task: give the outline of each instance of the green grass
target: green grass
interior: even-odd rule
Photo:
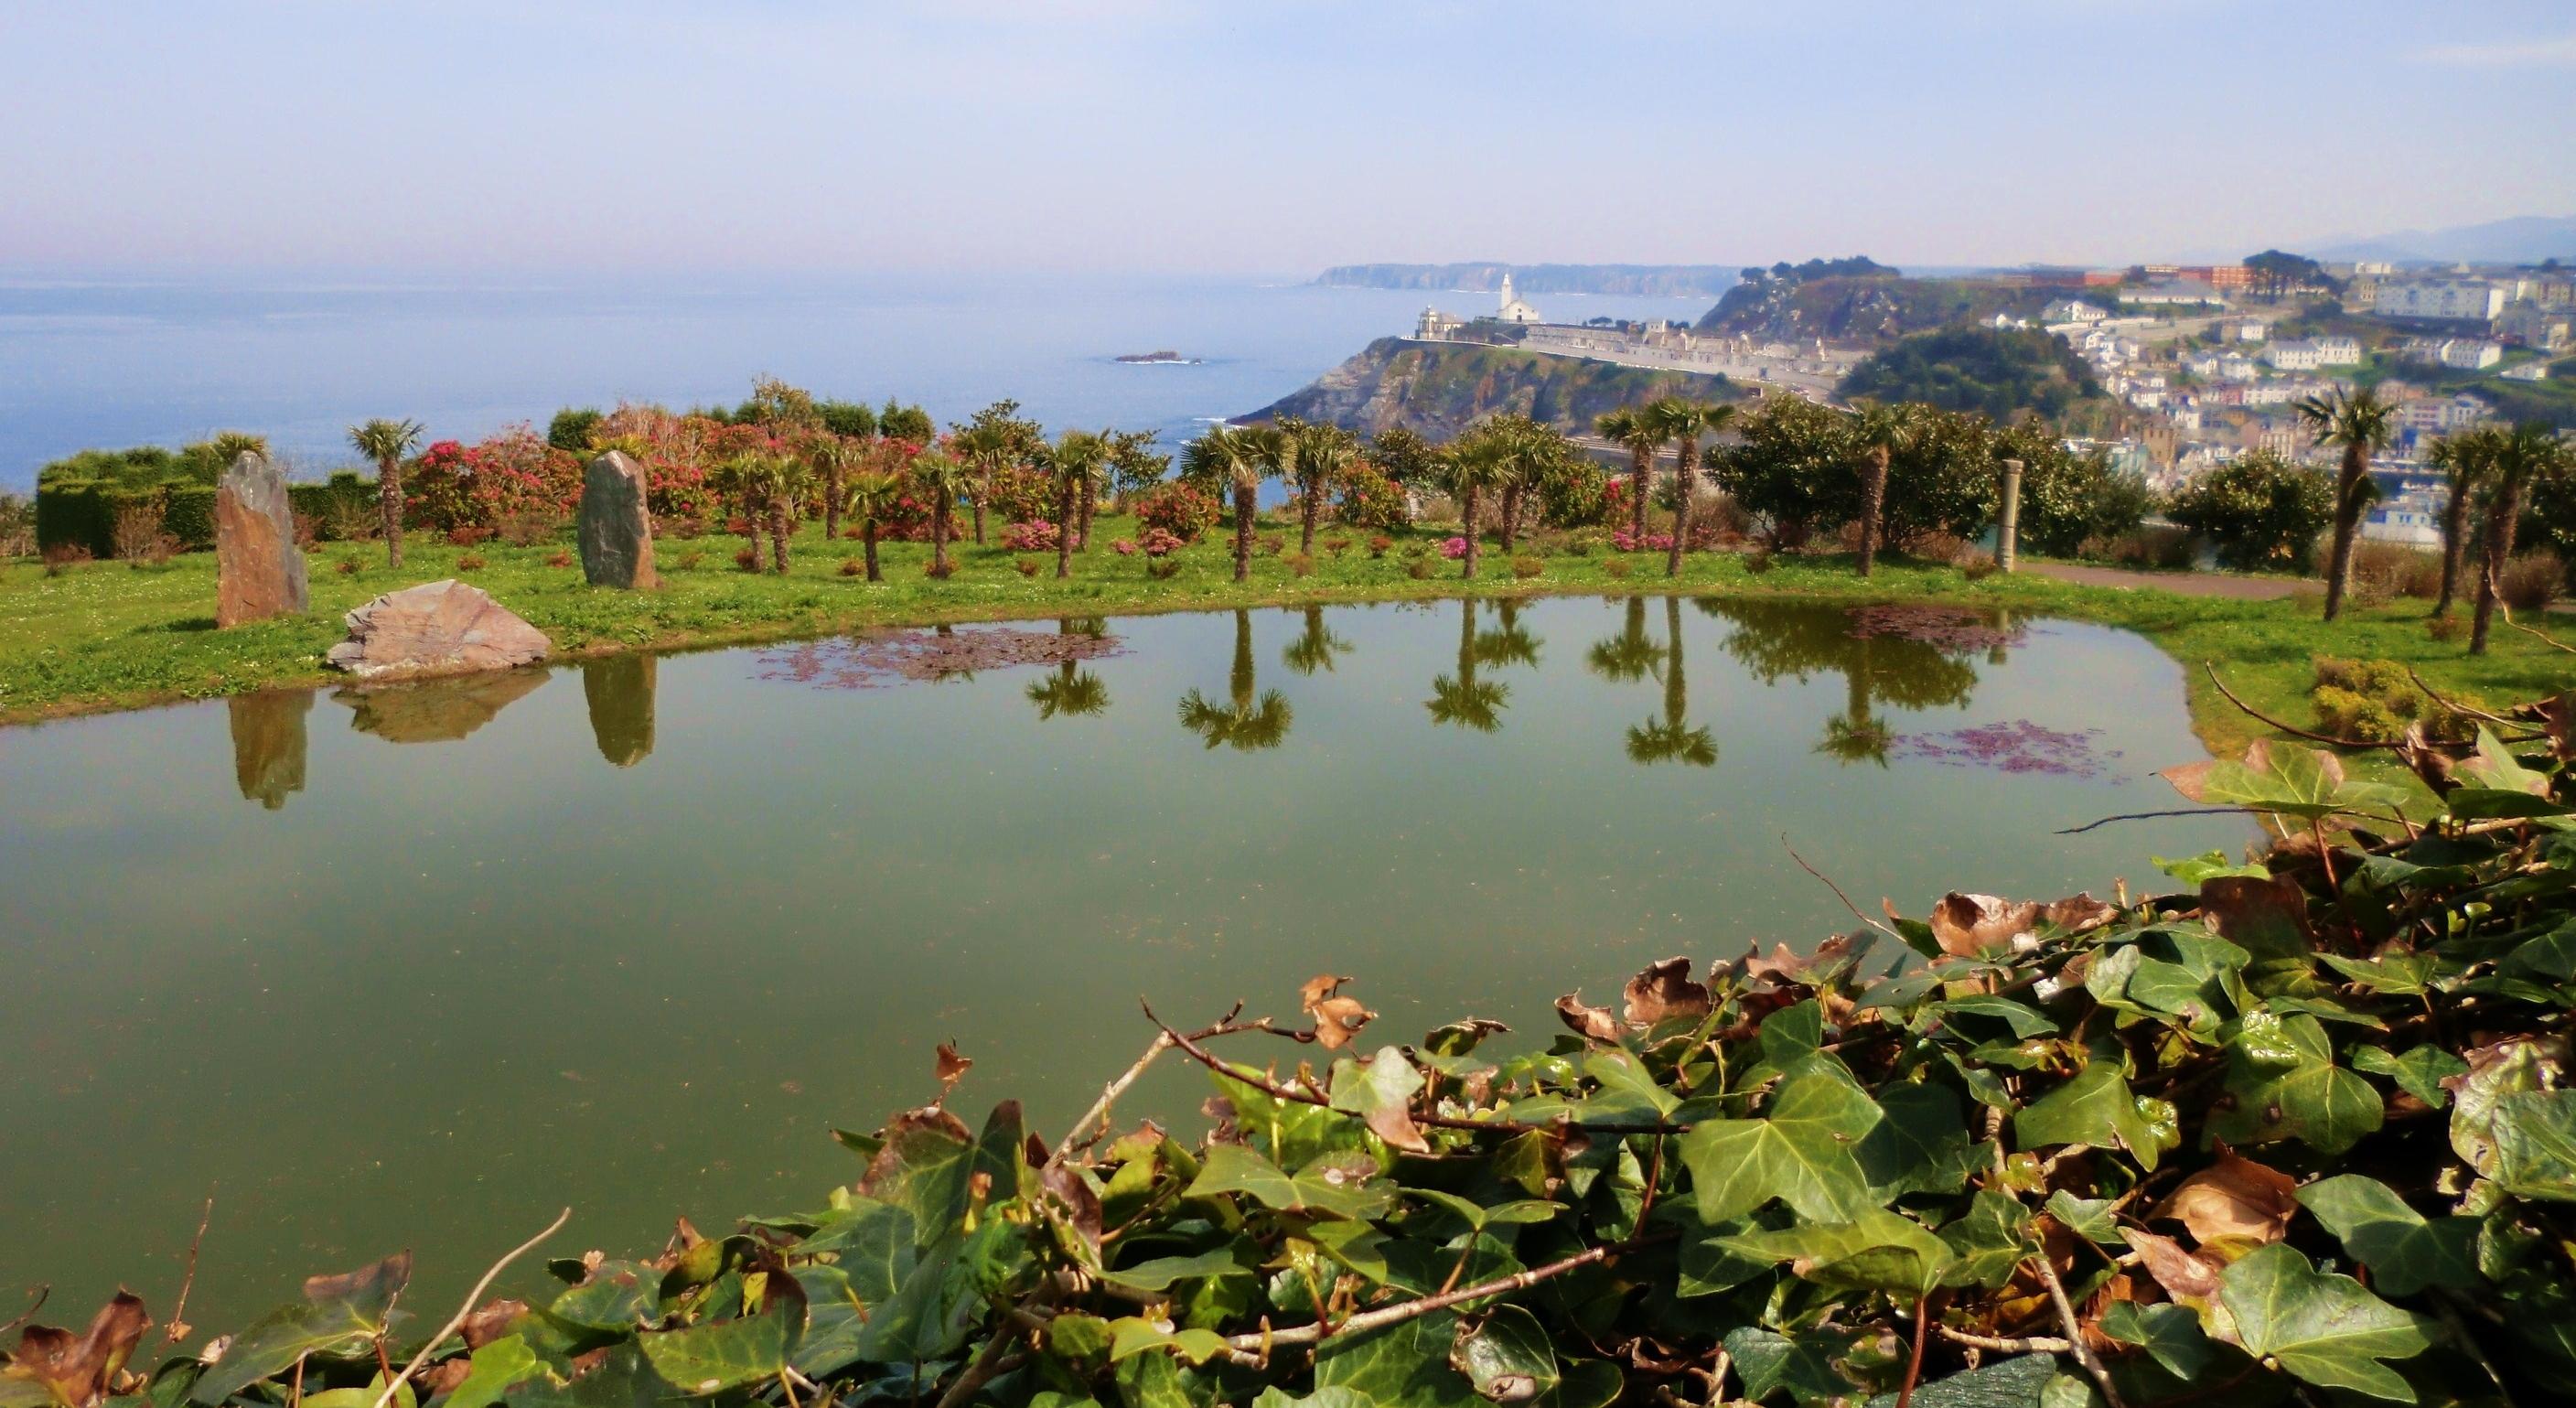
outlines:
[[[380,544],[326,545],[312,554],[312,615],[215,631],[213,554],[185,555],[160,568],[88,563],[52,577],[30,560],[0,565],[0,724],[331,681],[322,654],[345,635],[339,614],[383,592],[452,575],[476,584],[550,635],[560,658],[625,650],[737,644],[876,626],[1425,597],[1681,590],[1860,600],[1938,600],[2089,620],[2136,630],[2186,666],[2195,728],[2214,752],[2229,752],[2270,731],[2225,703],[2200,667],[2212,661],[2252,706],[2303,727],[2313,724],[2311,659],[2322,654],[2406,661],[2444,691],[2463,691],[2500,705],[2576,685],[2576,658],[2501,629],[2487,658],[2430,638],[2420,601],[2357,609],[2331,628],[2317,620],[2313,598],[2252,602],[2065,584],[2026,574],[1972,581],[1952,567],[1884,561],[1872,582],[1857,580],[1846,557],[1782,558],[1758,576],[1733,554],[1692,555],[1678,583],[1664,578],[1661,554],[1549,555],[1539,576],[1520,580],[1500,553],[1487,552],[1481,579],[1467,584],[1431,549],[1441,533],[1417,531],[1374,560],[1362,534],[1327,531],[1318,540],[1352,539],[1345,555],[1317,552],[1311,575],[1298,576],[1287,556],[1256,555],[1250,582],[1234,584],[1222,531],[1180,554],[1177,576],[1150,579],[1143,556],[1119,557],[1107,544],[1136,533],[1131,519],[1104,519],[1067,582],[1053,579],[1053,557],[961,545],[957,574],[942,583],[925,576],[926,544],[886,544],[884,583],[839,575],[858,545],[825,542],[812,524],[796,539],[790,574],[746,574],[733,565],[733,537],[658,543],[666,586],[653,594],[590,589],[576,566],[549,566],[565,544],[461,550],[431,538],[408,540],[404,570],[388,571]],[[469,550],[489,564],[467,572],[455,565]],[[1041,564],[1034,578],[1015,570],[1022,557]],[[1431,563],[1430,578],[1409,575],[1416,559]],[[1293,529],[1264,525],[1264,535],[1293,538]]]

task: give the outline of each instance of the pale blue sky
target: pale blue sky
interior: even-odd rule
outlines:
[[[2246,252],[2268,244],[2576,210],[2576,7],[2559,0],[1830,0],[1778,4],[1367,0],[769,0],[721,5],[670,0],[116,0],[0,0],[0,267],[15,269],[860,270],[979,268],[1300,272],[1338,261],[1459,259],[1727,262],[1863,252],[1897,263],[2123,260]]]

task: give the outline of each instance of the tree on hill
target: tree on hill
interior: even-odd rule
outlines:
[[[2082,403],[2102,399],[2103,393],[2091,370],[2060,337],[2043,332],[1970,326],[1945,328],[1904,338],[1855,366],[1837,389],[1844,400],[1864,397],[1885,403],[1917,401],[1948,410],[1981,413],[2001,423],[2031,411],[2054,421]]]
[[[2268,249],[2242,261],[2255,275],[2253,289],[2257,296],[2268,302],[2276,302],[2295,290],[2312,287],[2333,287],[2335,283],[2317,260],[2275,249]]]

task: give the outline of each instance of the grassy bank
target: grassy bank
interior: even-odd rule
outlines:
[[[409,541],[402,571],[387,570],[381,545],[327,548],[312,555],[312,615],[220,632],[213,628],[214,556],[184,555],[161,567],[85,563],[52,577],[30,560],[0,566],[0,724],[335,680],[321,658],[345,634],[340,614],[385,591],[453,575],[475,583],[550,635],[561,657],[636,649],[738,644],[877,626],[1483,594],[1682,590],[1951,602],[2084,619],[2137,630],[2189,667],[2194,724],[2214,751],[2237,748],[2265,731],[2222,700],[2198,667],[2211,660],[2255,707],[2305,725],[2313,656],[2324,654],[2406,661],[2436,685],[2501,704],[2576,683],[2576,659],[2506,630],[2483,660],[2427,634],[2420,601],[2359,610],[2329,628],[2309,600],[2253,602],[2066,584],[2027,574],[1972,581],[1953,567],[1888,562],[1865,584],[1842,558],[1781,558],[1760,574],[1730,553],[1691,556],[1677,585],[1664,577],[1661,554],[1549,555],[1537,576],[1519,579],[1502,555],[1488,552],[1481,579],[1471,585],[1432,550],[1438,534],[1404,537],[1379,558],[1357,541],[1340,555],[1320,551],[1304,576],[1288,556],[1257,555],[1250,582],[1236,584],[1219,534],[1177,555],[1178,573],[1156,580],[1141,555],[1121,557],[1106,545],[1135,531],[1130,520],[1105,519],[1068,582],[1053,578],[1053,558],[964,544],[955,550],[958,572],[945,582],[926,576],[926,544],[886,544],[883,583],[841,575],[857,544],[825,542],[811,524],[796,541],[789,574],[748,574],[733,566],[734,538],[661,543],[666,586],[653,594],[590,589],[576,565],[554,565],[565,545],[455,547],[429,538]],[[1023,560],[1041,565],[1034,578],[1017,570]]]

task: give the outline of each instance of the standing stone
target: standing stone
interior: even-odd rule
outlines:
[[[283,473],[263,455],[245,450],[219,477],[216,498],[216,530],[218,561],[218,628],[226,628],[284,614],[303,614],[309,607],[306,559],[296,542],[292,510]]]
[[[578,516],[578,539],[586,579],[591,585],[644,590],[658,588],[647,496],[647,482],[643,468],[622,451],[610,450],[592,459],[586,468]]]
[[[633,767],[651,754],[655,737],[655,696],[658,670],[657,657],[639,652],[629,652],[582,664],[585,697],[596,744],[602,756],[616,767]]]
[[[267,810],[281,810],[289,796],[305,789],[307,758],[307,716],[314,706],[314,691],[292,690],[232,696],[228,701],[230,731],[235,755],[237,785],[243,798],[258,801]]]
[[[2004,459],[2002,463],[2001,509],[1998,531],[1997,565],[2003,573],[2013,573],[2016,567],[2019,500],[2025,463],[2018,459]]]
[[[385,594],[346,614],[350,638],[328,651],[325,663],[363,679],[402,679],[503,670],[544,660],[551,649],[548,638],[479,589],[450,579]]]

